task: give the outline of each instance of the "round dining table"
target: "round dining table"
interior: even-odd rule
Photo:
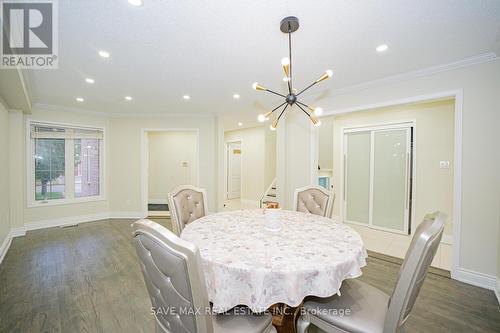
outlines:
[[[213,306],[213,310],[218,313],[225,312],[238,305],[246,305],[255,312],[263,312],[274,304],[283,303],[293,307],[299,306],[306,296],[327,297],[338,293],[343,280],[358,277],[362,274],[361,268],[366,265],[367,252],[358,233],[348,226],[328,218],[306,213],[283,210],[250,209],[224,212],[205,216],[185,226],[180,238],[199,246],[209,299]]]

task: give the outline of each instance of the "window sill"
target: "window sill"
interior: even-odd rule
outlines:
[[[51,206],[76,204],[92,202],[104,201],[107,199],[103,196],[92,196],[94,197],[89,197],[69,199],[57,199],[46,201],[32,201],[28,202],[27,207],[30,208],[34,208]]]

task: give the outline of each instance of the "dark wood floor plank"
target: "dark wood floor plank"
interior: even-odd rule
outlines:
[[[29,232],[25,237],[15,238],[0,268],[0,332],[154,332],[154,320],[150,313],[151,306],[131,239],[130,220],[105,220],[67,228],[54,228]],[[445,272],[437,272],[428,275],[407,325],[407,332],[500,332],[500,309],[494,295],[491,291],[475,287],[447,278]],[[395,284],[400,263],[396,260],[372,253],[363,272],[362,280],[390,293]],[[160,218],[155,221],[170,228],[170,220]]]

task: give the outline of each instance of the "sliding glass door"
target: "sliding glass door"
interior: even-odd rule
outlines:
[[[367,225],[371,227],[401,233],[408,234],[410,221],[411,183],[411,150],[412,132],[411,127],[394,126],[346,130],[344,136],[344,221]]]

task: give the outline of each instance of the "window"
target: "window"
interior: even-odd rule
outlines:
[[[29,205],[34,206],[46,204],[57,204],[97,200],[103,199],[102,192],[102,162],[103,128],[90,128],[72,127],[55,124],[29,122],[29,146],[31,165],[29,169]]]

